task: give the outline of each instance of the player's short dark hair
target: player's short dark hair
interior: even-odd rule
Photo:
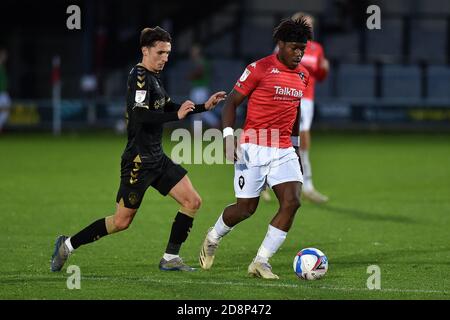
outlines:
[[[282,20],[280,24],[274,29],[273,36],[274,41],[276,42],[280,40],[286,42],[298,42],[305,43],[309,40],[312,40],[312,30],[311,26],[307,22],[306,16],[303,15],[294,20],[290,18]]]
[[[153,28],[145,28],[141,31],[140,40],[140,45],[141,47],[154,46],[155,42],[160,41],[166,42],[170,42],[170,44],[172,40],[170,35],[167,31],[162,28],[158,26],[157,26]]]

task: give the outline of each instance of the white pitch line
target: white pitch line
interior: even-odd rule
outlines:
[[[170,282],[162,279],[144,278],[140,278],[135,280],[141,282],[147,282],[177,284],[193,284],[208,285],[231,286],[268,287],[295,288],[321,289],[324,290],[351,291],[362,291],[385,292],[414,293],[427,293],[431,294],[435,293],[440,294],[450,294],[450,291],[442,290],[432,290],[410,289],[401,289],[389,288],[377,290],[370,290],[366,288],[358,288],[338,287],[330,286],[310,287],[306,287],[299,285],[294,284],[276,283],[252,283],[220,281],[207,281],[179,280],[171,279]],[[91,280],[108,280],[115,281],[115,278],[105,277],[84,277]]]
[[[218,281],[181,280],[177,279],[158,279],[146,277],[141,278],[137,278],[97,276],[82,276],[81,279],[99,281],[126,282],[132,281],[141,282],[172,284],[176,285],[181,284],[206,285],[225,286],[258,287],[299,288],[326,290],[347,291],[381,292],[412,293],[435,294],[450,294],[450,291],[446,290],[432,290],[410,289],[387,288],[383,288],[379,290],[370,290],[366,288],[339,287],[331,286],[322,286],[318,287],[297,285],[297,284],[259,282],[259,283],[254,282],[250,283],[246,282]],[[0,276],[0,281],[4,278],[13,278],[19,280],[24,280],[24,278],[36,279],[38,277],[44,277],[43,275],[22,274],[20,275],[6,275]],[[47,278],[52,275],[49,275],[44,278]]]

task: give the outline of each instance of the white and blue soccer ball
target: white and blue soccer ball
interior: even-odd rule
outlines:
[[[293,269],[296,274],[300,279],[309,280],[314,280],[322,278],[326,273],[328,269],[328,259],[324,253],[318,249],[314,248],[304,248],[298,252],[294,259],[293,264]]]

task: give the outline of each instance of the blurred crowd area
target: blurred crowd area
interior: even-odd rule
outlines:
[[[144,27],[159,25],[171,33],[173,38],[172,54],[163,74],[164,85],[174,101],[180,102],[187,98],[200,99],[217,90],[230,91],[247,64],[272,53],[274,48],[272,37],[273,28],[283,19],[300,10],[314,16],[316,21],[314,33],[315,40],[322,44],[330,64],[330,73],[325,81],[317,85],[316,92],[317,111],[315,116],[317,125],[345,127],[360,121],[363,127],[373,122],[394,125],[431,123],[433,127],[448,128],[450,123],[450,0],[275,0],[228,0],[204,2],[167,0],[157,1],[118,0],[38,2],[21,3],[7,0],[0,3],[0,47],[6,50],[8,58],[3,66],[7,76],[7,89],[13,105],[9,121],[10,126],[51,121],[50,111],[54,78],[54,62],[57,57],[60,63],[62,118],[82,126],[84,119],[91,125],[112,125],[122,116],[127,76],[130,69],[140,61],[139,34]],[[81,8],[81,30],[68,30],[66,8],[74,3]],[[378,5],[381,11],[381,29],[369,30],[365,24],[370,14],[365,11],[371,5]],[[211,118],[207,125],[218,126],[217,119]]]

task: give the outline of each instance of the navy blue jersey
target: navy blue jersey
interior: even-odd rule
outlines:
[[[172,102],[163,87],[159,74],[149,71],[142,65],[138,63],[130,72],[127,84],[127,125],[128,143],[122,155],[122,159],[130,161],[141,162],[144,167],[157,167],[163,157],[162,142],[163,125],[165,122],[178,120],[177,112],[180,106]]]

